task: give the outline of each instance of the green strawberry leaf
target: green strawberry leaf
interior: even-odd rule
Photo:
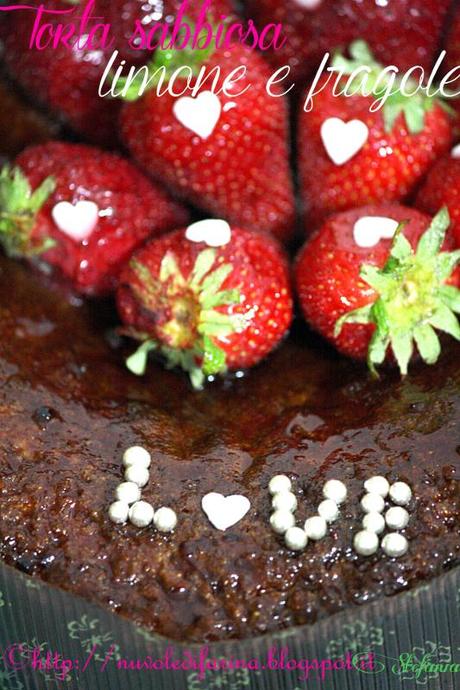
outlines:
[[[192,272],[191,281],[191,285],[194,287],[200,285],[203,279],[209,272],[215,263],[216,257],[216,250],[211,248],[201,251],[197,258]]]
[[[202,284],[200,292],[200,298],[203,302],[219,291],[225,281],[233,271],[232,265],[228,264],[223,264],[217,269],[205,278]]]
[[[239,303],[240,299],[240,291],[236,289],[227,290],[208,295],[200,299],[203,310],[209,310],[219,306],[231,306]]]
[[[224,373],[226,370],[226,357],[225,352],[214,343],[210,337],[206,336],[203,338],[204,350],[202,369],[205,376],[215,375]]]
[[[438,337],[435,331],[430,324],[423,324],[414,329],[414,338],[419,352],[422,358],[427,364],[432,365],[436,363],[441,353],[441,345]]]
[[[147,340],[139,346],[135,353],[126,360],[126,366],[132,373],[138,376],[143,376],[146,371],[148,359],[150,352],[155,350],[158,348],[158,344],[152,340]]]
[[[368,324],[370,321],[372,306],[370,304],[348,313],[343,316],[336,322],[335,326],[334,337],[338,338],[342,331],[345,324]]]
[[[418,245],[416,254],[418,259],[422,260],[431,258],[438,254],[440,251],[444,242],[446,233],[450,223],[449,211],[444,206],[433,220],[429,228],[421,238]]]
[[[440,288],[440,295],[444,304],[450,308],[453,312],[460,313],[460,291],[456,287],[449,285],[445,285]]]

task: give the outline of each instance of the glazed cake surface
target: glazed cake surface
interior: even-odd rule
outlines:
[[[0,555],[3,560],[25,572],[98,603],[172,639],[197,641],[248,637],[316,621],[338,611],[396,593],[433,578],[460,562],[460,371],[457,345],[447,346],[438,367],[415,365],[410,376],[402,382],[395,372],[384,372],[380,381],[371,380],[364,367],[337,357],[298,324],[289,340],[268,361],[243,378],[217,382],[200,393],[192,392],[186,377],[152,363],[146,378],[136,379],[124,367],[125,346],[113,335],[114,311],[111,304],[78,303],[17,262],[0,259]],[[363,514],[359,505],[365,479],[377,474],[409,483],[413,491],[410,522],[405,532],[411,545],[406,556],[396,560],[379,553],[366,559],[352,549],[353,534],[359,531]],[[299,503],[298,525],[316,512],[325,480],[339,478],[348,486],[348,499],[326,537],[298,554],[291,553],[270,529],[269,479],[280,472],[291,475]],[[152,454],[151,478],[142,496],[156,507],[167,504],[177,512],[180,524],[172,535],[161,535],[153,529],[113,525],[106,514],[122,475],[122,451],[134,444],[144,445]],[[247,495],[252,505],[247,517],[224,533],[213,528],[200,508],[203,495],[212,492]]]

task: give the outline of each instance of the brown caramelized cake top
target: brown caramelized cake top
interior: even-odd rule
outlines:
[[[145,379],[136,379],[123,366],[123,350],[109,330],[114,315],[111,305],[77,304],[22,266],[4,259],[0,263],[0,546],[2,559],[22,570],[106,606],[155,631],[184,641],[249,636],[314,621],[342,609],[400,591],[436,576],[460,561],[460,464],[458,426],[460,415],[460,371],[456,346],[448,348],[437,367],[416,366],[404,382],[388,371],[375,383],[362,366],[337,358],[301,328],[271,359],[242,379],[218,382],[199,394],[191,390],[186,377],[152,364]],[[353,535],[359,530],[363,514],[359,505],[364,480],[377,473],[407,482],[412,486],[411,519],[405,532],[411,544],[407,555],[397,560],[385,556],[359,557],[352,548]],[[271,476],[288,472],[299,500],[298,524],[316,512],[325,479],[338,478],[346,483],[350,495],[325,538],[295,556],[269,528],[270,498],[267,488]],[[110,523],[106,511],[122,478],[122,452],[134,443],[144,445],[152,454],[151,479],[142,496],[156,507],[167,504],[178,512],[179,525],[172,535]],[[211,526],[201,509],[201,498],[210,491],[245,494],[251,501],[251,510],[241,522],[223,534]]]

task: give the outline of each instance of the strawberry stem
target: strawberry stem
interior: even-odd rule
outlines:
[[[336,322],[335,337],[339,336],[345,324],[375,324],[375,329],[368,349],[368,364],[373,375],[377,375],[376,367],[384,362],[389,347],[391,347],[403,377],[408,373],[408,366],[413,354],[415,344],[423,360],[428,364],[435,364],[440,356],[441,346],[436,330],[443,331],[460,341],[460,325],[456,314],[460,314],[460,290],[446,283],[460,262],[460,251],[448,252],[441,251],[450,222],[448,210],[444,207],[435,217],[427,231],[421,237],[415,252],[403,233],[404,223],[398,228],[386,264],[382,269],[369,265],[362,266],[359,276],[379,294],[375,302],[346,314]]]
[[[188,279],[183,277],[176,256],[169,251],[162,260],[158,279],[145,266],[134,260],[130,263],[138,279],[132,283],[132,290],[144,309],[153,316],[154,334],[132,334],[143,343],[126,363],[131,372],[142,376],[146,369],[149,353],[155,350],[162,356],[169,368],[178,366],[188,373],[195,389],[202,389],[206,377],[225,373],[227,369],[225,352],[219,344],[219,339],[244,330],[248,325],[244,316],[229,313],[231,307],[240,305],[240,293],[238,289],[222,290],[222,286],[233,271],[232,264],[222,264],[215,269],[217,254],[215,249],[209,248],[200,252]],[[230,307],[224,311],[219,311],[218,307]]]

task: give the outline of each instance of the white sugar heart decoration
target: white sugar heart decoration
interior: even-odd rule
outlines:
[[[244,496],[240,495],[224,496],[218,493],[208,493],[202,500],[202,508],[212,525],[221,531],[225,531],[243,519],[251,507],[250,501]]]
[[[321,5],[323,0],[295,0],[295,3],[302,8],[310,10],[313,10],[317,8]]]
[[[370,248],[376,246],[381,239],[392,239],[399,225],[399,223],[393,219],[386,217],[368,217],[366,216],[361,218],[355,223],[353,231],[355,241],[357,245],[363,248]]]
[[[173,112],[176,118],[183,126],[199,136],[201,139],[205,140],[211,136],[221,116],[222,106],[218,96],[211,91],[206,91],[199,94],[196,98],[186,97],[182,97],[177,100],[173,107]]]
[[[190,241],[198,243],[202,242],[206,243],[209,247],[220,247],[229,243],[231,239],[231,229],[229,224],[225,220],[211,219],[195,222],[186,229],[186,238]]]
[[[345,122],[339,118],[332,117],[324,121],[321,128],[321,137],[327,153],[333,162],[339,166],[344,164],[350,160],[361,150],[368,140],[369,134],[369,130],[366,124],[360,120],[353,120]]]
[[[82,241],[88,238],[94,230],[98,222],[99,214],[99,208],[95,202],[84,200],[80,200],[74,205],[66,201],[59,202],[53,208],[51,214],[55,223],[62,232],[75,241]]]
[[[460,159],[460,144],[458,144],[452,149],[451,153],[451,157],[455,159]]]

